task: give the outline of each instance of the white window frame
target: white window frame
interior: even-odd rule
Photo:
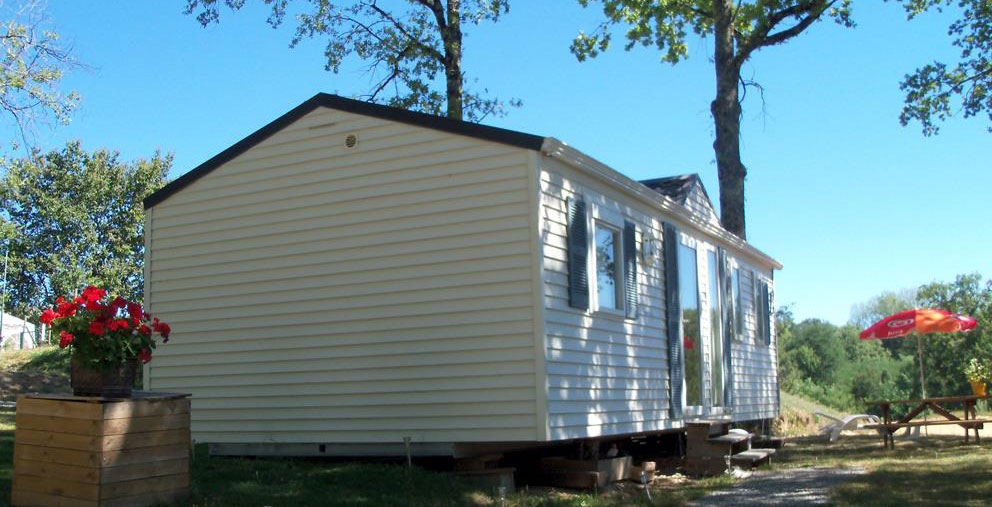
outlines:
[[[593,274],[589,277],[590,283],[590,309],[595,313],[613,318],[626,319],[626,281],[623,268],[624,256],[623,232],[625,219],[623,215],[612,210],[591,202],[588,227],[593,234],[589,234],[587,262],[587,273]],[[611,230],[615,235],[614,247],[615,263],[615,286],[616,308],[605,307],[600,305],[598,290],[599,276],[596,243],[597,227]]]
[[[705,371],[709,372],[710,388],[707,392],[710,398],[709,409],[715,413],[722,413],[724,406],[723,392],[726,384],[726,373],[724,369],[724,355],[728,352],[723,347],[723,329],[724,323],[722,319],[724,301],[721,293],[722,281],[719,277],[720,269],[720,258],[718,248],[708,243],[702,245],[703,256],[706,260],[707,286],[707,309],[706,316],[709,321],[709,341],[706,345],[710,361],[703,360],[708,365]],[[718,396],[714,396],[714,363],[713,359],[715,351],[713,347],[717,342],[721,351],[721,355],[715,366],[720,372],[720,387]],[[711,313],[714,309],[714,303],[716,303],[717,317],[717,328],[714,329]],[[711,268],[715,271],[715,277],[711,278]],[[716,290],[712,290],[715,282]],[[713,262],[711,267],[711,254]]]
[[[688,405],[688,383],[686,363],[685,339],[680,330],[682,352],[681,356],[683,361],[682,398],[683,415],[687,417],[697,417],[702,416],[706,413],[707,407],[706,403],[708,394],[705,385],[706,358],[704,342],[701,331],[699,336],[700,356],[700,405]],[[682,245],[692,249],[695,255],[696,277],[695,284],[697,307],[702,308],[702,300],[700,292],[700,250],[704,245],[700,241],[684,232],[679,231],[679,241]],[[682,319],[683,315],[680,311],[679,320],[679,326],[684,326]],[[681,288],[685,281],[680,279],[679,284]],[[697,318],[702,319],[701,314]],[[702,321],[699,325],[701,330]]]
[[[744,296],[743,289],[742,274],[743,268],[734,260],[732,260],[729,267],[731,271],[731,284],[733,312],[733,332],[734,340],[740,342],[745,342],[745,328],[746,330],[744,310],[742,301]]]

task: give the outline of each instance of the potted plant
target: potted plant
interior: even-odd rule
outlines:
[[[169,325],[146,313],[140,304],[117,297],[112,300],[108,298],[106,290],[91,286],[70,301],[60,297],[56,299],[54,308],[44,310],[40,318],[41,322],[51,327],[53,334],[57,333],[60,347],[72,350],[70,380],[74,396],[130,397],[139,362],[148,363],[152,358],[152,351],[156,346],[156,335],[161,337],[163,343],[167,342],[171,331]]]
[[[987,383],[992,375],[992,370],[988,361],[979,360],[978,358],[972,358],[964,368],[964,373],[971,385],[975,394],[979,396],[986,396],[986,391]]]

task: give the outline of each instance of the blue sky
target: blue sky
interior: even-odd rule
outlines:
[[[778,304],[792,304],[797,318],[818,317],[837,323],[847,322],[851,306],[885,291],[903,289],[973,271],[992,277],[989,190],[992,186],[992,135],[984,118],[947,121],[938,137],[924,138],[917,126],[902,128],[896,119],[903,99],[897,85],[904,74],[934,58],[952,58],[956,55],[946,35],[949,14],[908,22],[897,3],[857,2],[855,30],[821,22],[787,45],[761,50],[746,68],[746,74],[765,86],[765,104],[752,92],[745,104],[741,155],[750,172],[747,184],[748,240],[786,265],[776,278]],[[81,139],[87,149],[111,148],[126,158],[149,157],[157,149],[175,154],[173,178],[189,170],[320,91],[350,96],[368,91],[370,81],[360,62],[350,62],[338,75],[323,71],[323,42],[310,40],[290,50],[291,25],[275,31],[266,25],[264,7],[222,13],[222,23],[206,29],[181,12],[184,2],[118,1],[99,4],[52,0],[47,7],[54,26],[73,46],[76,57],[91,68],[68,75],[65,86],[78,91],[83,101],[70,126],[42,132],[37,143],[44,149],[56,148],[69,139]],[[486,124],[557,137],[637,180],[698,171],[714,199],[718,194],[709,107],[714,91],[709,40],[691,40],[689,60],[676,66],[660,63],[657,50],[642,47],[628,53],[618,46],[596,60],[579,64],[567,49],[578,30],[595,28],[601,12],[569,0],[517,1],[501,23],[469,28],[464,66],[469,77],[503,98],[520,98],[524,106]]]

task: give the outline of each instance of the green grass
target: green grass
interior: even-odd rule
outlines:
[[[492,492],[481,490],[448,474],[397,465],[360,463],[330,463],[326,461],[302,459],[265,459],[208,457],[205,445],[197,445],[192,468],[193,496],[189,505],[200,507],[243,505],[282,507],[329,506],[480,506],[499,505]],[[670,482],[660,479],[652,487],[653,502],[649,502],[640,487],[631,483],[618,484],[600,494],[537,488],[509,494],[506,507],[616,507],[632,505],[649,506],[681,506],[712,491],[729,486],[734,480],[725,476],[705,479]],[[12,412],[0,412],[0,507],[9,507],[12,470],[14,417]]]
[[[8,507],[10,500],[10,496],[12,476],[13,447],[14,433],[14,412],[0,410],[0,507]]]
[[[832,500],[839,505],[909,506],[914,505],[987,505],[992,495],[992,446],[986,442],[979,446],[972,443],[964,445],[962,437],[931,437],[908,441],[897,439],[896,450],[884,450],[878,437],[844,437],[836,443],[827,443],[821,438],[795,439],[776,457],[776,468],[808,466],[862,466],[867,468],[868,473],[843,483],[832,491]]]
[[[11,350],[0,352],[0,371],[15,372],[31,372],[68,377],[70,368],[69,364],[70,356],[69,351],[56,347],[46,346],[33,349],[21,350]]]

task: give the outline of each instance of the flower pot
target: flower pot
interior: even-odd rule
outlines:
[[[73,355],[71,361],[70,383],[73,390],[73,394],[77,396],[98,396],[110,398],[130,398],[133,385],[137,375],[138,363],[137,359],[133,359],[102,372],[91,369]]]
[[[978,396],[986,396],[987,390],[986,391],[987,386],[985,382],[970,381],[974,394]]]

